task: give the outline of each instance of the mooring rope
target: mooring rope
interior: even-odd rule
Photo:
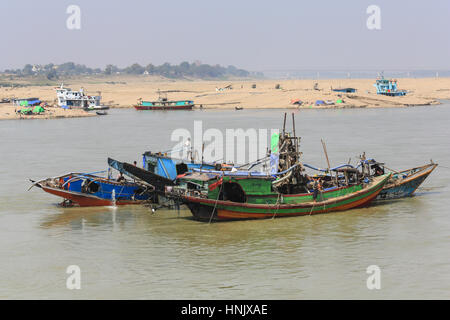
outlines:
[[[277,208],[275,211],[273,217],[272,215],[272,219],[274,219],[279,209],[280,204],[279,201],[281,194],[282,193],[278,193],[277,200],[275,206],[276,204]],[[269,206],[269,211],[270,209],[270,204]]]
[[[224,182],[222,179],[222,183],[221,183],[217,198],[216,199],[214,207],[210,217],[209,223],[207,224],[210,224],[212,220],[212,218],[214,214],[216,207],[217,204],[219,199],[223,184],[224,184]],[[222,178],[223,180],[223,177]]]

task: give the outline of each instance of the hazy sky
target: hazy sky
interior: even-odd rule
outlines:
[[[0,69],[22,67],[25,63],[40,64],[74,61],[92,67],[102,67],[110,63],[123,66],[136,62],[145,65],[149,63],[157,64],[199,60],[205,63],[231,65],[251,70],[320,69],[450,69],[450,0],[416,1],[392,1],[371,0],[339,1],[227,0],[173,0],[159,1],[53,0],[0,0],[1,49]],[[73,3],[81,8],[81,30],[69,30],[66,26],[67,15],[66,10]],[[370,30],[366,27],[367,7],[374,4],[381,8],[381,30]]]

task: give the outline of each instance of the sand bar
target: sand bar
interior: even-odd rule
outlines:
[[[284,108],[312,108],[316,109],[331,108],[362,108],[403,107],[439,104],[439,100],[450,99],[450,78],[398,79],[398,88],[408,90],[408,95],[401,97],[390,97],[376,94],[375,79],[293,80],[235,80],[231,81],[177,80],[170,80],[145,76],[114,76],[112,77],[86,77],[66,80],[63,84],[77,91],[82,86],[88,94],[96,95],[100,92],[103,98],[101,103],[114,108],[132,108],[139,98],[146,100],[156,100],[158,96],[158,90],[169,91],[168,100],[188,99],[193,100],[198,108],[201,104],[204,110],[213,109],[234,109],[237,105],[247,109]],[[30,86],[15,88],[0,88],[0,98],[27,97],[37,97],[51,105],[55,105],[55,86],[46,86]],[[51,108],[47,114],[30,117],[43,118],[70,117],[96,115],[79,110],[61,110]],[[15,106],[0,104],[0,119],[18,119],[14,112]],[[344,103],[322,106],[315,106],[316,100],[335,102],[342,98]],[[330,89],[349,87],[357,89],[356,93],[338,93]],[[304,103],[299,107],[290,102],[297,99]],[[222,89],[229,85],[233,89]],[[313,89],[316,82],[318,90]],[[280,88],[276,89],[277,84]]]

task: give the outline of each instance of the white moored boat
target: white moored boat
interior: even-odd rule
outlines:
[[[69,88],[64,88],[62,83],[61,86],[56,88],[57,100],[57,105],[63,108],[74,109],[76,108],[88,110],[105,110],[110,108],[107,106],[101,105],[101,95],[92,96],[85,94],[83,87],[78,91],[73,91]]]

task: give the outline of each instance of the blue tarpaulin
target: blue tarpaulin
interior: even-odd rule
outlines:
[[[32,105],[39,104],[42,102],[39,100],[28,100],[28,105]]]

